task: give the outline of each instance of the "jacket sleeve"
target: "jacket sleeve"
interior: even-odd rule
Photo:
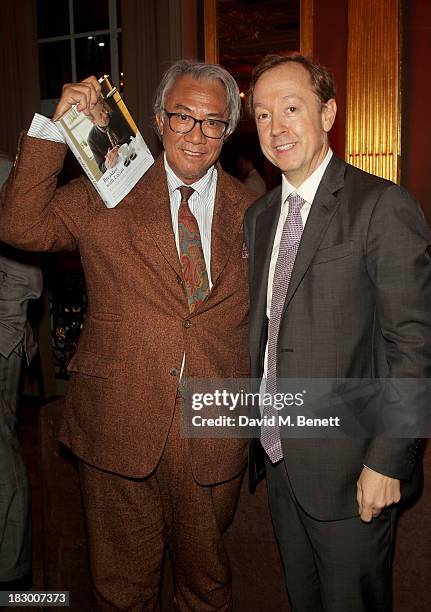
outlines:
[[[412,431],[420,431],[425,422],[423,417],[431,398],[427,381],[431,376],[431,234],[420,207],[406,191],[394,184],[385,190],[376,203],[368,228],[366,250],[366,268],[375,289],[378,322],[385,345],[386,360],[391,386],[403,400],[383,402],[384,418],[389,427],[389,433],[372,440],[364,464],[383,474],[402,479],[408,479],[416,461],[419,450],[418,440],[409,437],[407,428],[405,439],[390,435],[391,420],[395,432],[400,431],[402,422],[412,426]]]
[[[2,188],[0,200],[0,240],[24,250],[45,251],[73,250],[78,247],[81,232],[86,228],[95,214],[104,209],[104,204],[88,180],[83,177],[73,181],[63,187],[57,188],[57,177],[62,168],[67,149],[66,145],[23,135],[21,139],[15,163],[8,180]]]

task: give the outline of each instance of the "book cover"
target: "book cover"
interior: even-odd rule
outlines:
[[[117,89],[111,83],[107,75],[98,80],[102,87],[99,101],[88,116],[73,107],[55,122],[75,156],[108,208],[113,208],[127,195],[154,162],[151,154]]]

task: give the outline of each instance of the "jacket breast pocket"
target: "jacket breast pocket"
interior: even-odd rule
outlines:
[[[347,242],[338,244],[333,246],[322,248],[316,251],[316,253],[312,261],[312,265],[316,265],[348,257],[353,253],[354,241],[347,241]]]
[[[117,360],[101,355],[84,351],[80,351],[79,348],[77,352],[73,357],[69,364],[68,369],[69,373],[77,373],[85,376],[106,379],[110,377],[117,362]]]

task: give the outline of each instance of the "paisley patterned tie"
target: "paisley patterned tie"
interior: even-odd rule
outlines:
[[[199,229],[197,221],[189,207],[188,201],[195,189],[187,186],[180,186],[179,190],[181,194],[181,201],[178,214],[178,227],[179,239],[180,261],[182,270],[184,285],[187,295],[189,307],[191,314],[204,301],[209,292],[209,281],[202,246]]]

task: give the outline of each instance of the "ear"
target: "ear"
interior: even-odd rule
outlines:
[[[329,99],[325,104],[322,109],[322,127],[325,132],[329,132],[331,129],[335,120],[337,109],[337,107],[335,99]]]
[[[157,114],[155,118],[161,136],[162,134],[163,136],[164,128],[164,123],[162,118],[160,114]]]

